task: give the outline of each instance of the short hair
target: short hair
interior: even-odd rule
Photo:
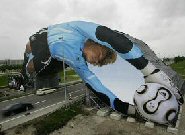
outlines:
[[[96,50],[99,51],[101,51],[103,55],[103,57],[96,65],[101,67],[101,66],[113,63],[116,61],[117,55],[116,51],[112,50],[114,49],[109,48],[106,46],[100,44],[90,39],[88,39],[87,42],[86,42],[89,47],[89,48],[94,49],[96,49],[98,45],[101,49]]]

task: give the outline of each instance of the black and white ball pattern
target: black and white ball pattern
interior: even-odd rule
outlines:
[[[136,90],[134,97],[134,101],[136,109],[138,112],[143,118],[148,120],[151,121],[162,124],[165,124],[173,121],[176,116],[177,115],[179,106],[177,101],[174,95],[169,89],[162,85],[157,83],[146,83],[146,85],[142,85],[141,87]]]

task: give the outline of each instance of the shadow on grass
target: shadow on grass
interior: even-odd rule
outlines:
[[[71,105],[67,108],[62,108],[56,111],[55,112],[45,116],[38,120],[34,121],[34,123],[32,123],[35,128],[36,128],[35,135],[47,135],[55,130],[56,130],[66,125],[68,121],[75,117],[75,116],[79,114],[83,114],[84,112],[82,108],[82,102],[78,102],[76,103],[75,103]]]

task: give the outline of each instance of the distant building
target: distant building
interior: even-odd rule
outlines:
[[[23,64],[23,60],[17,59],[19,60],[15,60],[7,59],[5,60],[0,60],[0,65],[18,65]]]
[[[180,89],[183,94],[185,93],[185,83],[181,77],[169,66],[168,67],[169,62],[167,64],[165,63],[160,59],[157,56],[154,51],[150,49],[150,47],[141,40],[135,38],[129,35],[126,35],[131,41],[138,45],[138,46],[143,52],[146,59],[147,59],[154,65],[158,68],[166,73],[172,80],[176,86]],[[171,59],[170,62],[173,62]]]

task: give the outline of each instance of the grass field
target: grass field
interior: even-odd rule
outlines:
[[[66,79],[65,77],[65,82],[76,81],[74,80],[79,80],[80,78],[73,69],[69,69],[71,70],[66,70],[65,73]],[[62,72],[64,71],[60,72],[61,78],[61,82],[64,82],[64,72]]]
[[[80,78],[75,72],[73,69],[69,69],[71,70],[66,70],[65,72],[66,76],[65,80],[66,78],[65,82],[76,81],[74,80],[79,80]],[[6,75],[0,75],[0,86],[7,86],[8,84],[8,76]],[[64,73],[62,72],[60,72],[61,80],[61,82],[64,82]]]
[[[31,121],[27,122],[22,125],[18,126],[15,131],[15,133],[19,133],[24,132],[26,131],[24,130],[30,126],[31,126],[35,128],[34,134],[37,135],[48,135],[52,132],[66,125],[67,122],[72,119],[77,115],[80,114],[84,115],[88,115],[88,112],[84,111],[83,106],[83,101],[79,101],[75,103],[74,103],[67,107],[63,107],[57,110],[56,111],[46,115],[44,115]]]
[[[38,121],[34,121],[36,122],[34,123],[33,124],[36,129],[36,130],[35,134],[38,135],[47,135],[55,130],[56,130],[66,125],[67,122],[74,117],[79,114],[84,114],[83,110],[82,109],[81,103],[74,103],[76,104],[72,104],[69,108],[62,108],[58,110],[53,113],[50,114],[42,119]]]
[[[8,84],[8,76],[6,75],[0,75],[0,86],[7,86]]]
[[[181,61],[181,62],[171,64],[170,66],[171,66],[173,70],[175,70],[185,81],[185,61]]]
[[[185,61],[181,61],[181,62],[171,64],[170,66],[171,66],[173,70],[175,70],[185,81]],[[66,70],[65,73],[66,75],[65,82],[76,81],[74,80],[79,80],[80,78],[75,72],[73,69],[69,69],[71,70]],[[0,86],[5,86],[9,84],[7,84],[8,82],[8,76],[6,75],[1,75],[0,78]],[[62,72],[60,72],[61,80],[61,82],[64,82],[64,73]]]

